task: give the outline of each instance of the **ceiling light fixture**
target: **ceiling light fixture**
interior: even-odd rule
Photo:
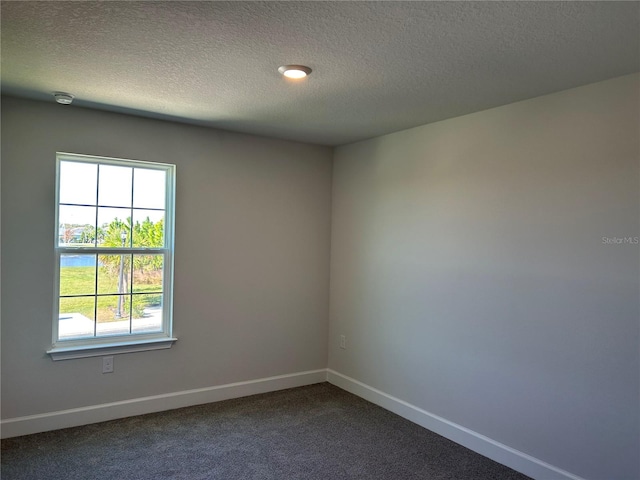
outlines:
[[[71,104],[74,98],[74,96],[70,94],[63,92],[54,92],[53,95],[57,103],[65,105],[67,105]]]
[[[278,72],[284,76],[291,79],[300,79],[304,78],[309,75],[312,71],[312,69],[306,66],[300,65],[283,65],[278,68]]]

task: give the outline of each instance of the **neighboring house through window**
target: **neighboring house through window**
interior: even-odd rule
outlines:
[[[56,182],[55,299],[53,329],[53,346],[48,352],[54,360],[170,347],[175,340],[172,336],[172,302],[175,165],[62,153],[58,153]]]

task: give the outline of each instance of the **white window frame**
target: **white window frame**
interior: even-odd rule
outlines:
[[[54,253],[55,251],[53,325],[52,346],[47,352],[54,361],[78,358],[170,348],[177,339],[172,336],[174,240],[175,206],[175,165],[171,164],[57,152],[56,157],[55,228]],[[62,161],[161,170],[166,172],[164,234],[164,247],[156,248],[125,247],[121,248],[90,246],[59,246],[60,165]],[[80,254],[164,254],[163,275],[163,302],[162,331],[151,333],[133,333],[117,335],[85,337],[62,340],[58,338],[60,287],[60,262],[61,254]]]

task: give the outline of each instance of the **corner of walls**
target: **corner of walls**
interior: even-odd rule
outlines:
[[[330,383],[377,405],[471,450],[528,476],[535,479],[554,480],[585,480],[580,477],[551,465],[540,460],[448,420],[365,384],[328,368],[327,378]]]

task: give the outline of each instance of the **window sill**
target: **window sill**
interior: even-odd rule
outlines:
[[[92,345],[59,347],[53,347],[45,353],[50,355],[53,361],[92,357],[107,355],[120,354],[147,351],[165,349],[171,348],[178,338],[169,338],[146,340],[142,340],[120,343]]]

